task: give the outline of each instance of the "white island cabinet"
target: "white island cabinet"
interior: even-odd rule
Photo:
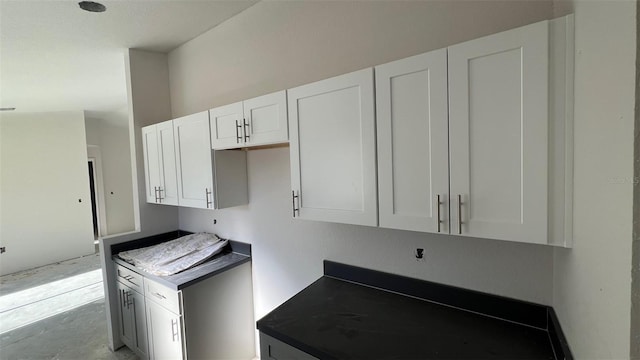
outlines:
[[[372,68],[359,71],[287,90],[290,126],[290,151],[292,195],[292,214],[296,218],[373,226],[377,226],[377,199],[373,73]]]

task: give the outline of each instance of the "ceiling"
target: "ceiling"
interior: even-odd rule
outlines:
[[[43,0],[0,0],[0,107],[15,107],[16,111],[27,112],[82,110],[97,112],[121,111],[127,104],[124,56],[126,48],[135,48],[161,52],[167,52],[205,32],[256,3],[258,0],[212,0],[208,1],[170,0],[140,0],[98,1],[108,7],[105,13],[92,13],[81,10],[77,1]]]

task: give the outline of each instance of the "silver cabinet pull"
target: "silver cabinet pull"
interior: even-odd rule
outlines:
[[[206,208],[210,208],[209,205],[212,205],[212,201],[208,200],[210,199],[210,195],[212,195],[212,191],[209,191],[208,188],[205,188],[205,194],[206,204]]]
[[[300,200],[299,199],[299,195],[296,195],[294,190],[292,190],[292,214],[295,219],[297,211],[299,217],[299,208],[300,207],[296,208],[296,199]]]
[[[158,188],[158,199],[161,204],[162,200],[164,200],[163,196],[162,198],[162,193],[164,190],[160,185]]]
[[[440,199],[440,195],[437,195],[436,201],[437,209],[437,232],[440,233],[441,231],[441,222],[442,224],[441,215],[441,211],[440,207],[442,203],[441,203]]]
[[[178,334],[179,336],[178,329],[178,321],[175,319],[171,319],[172,340],[174,342],[175,342],[179,340]]]
[[[249,131],[249,122],[246,121],[246,119],[243,119],[243,126],[244,138],[244,142],[248,142],[250,138]]]
[[[167,298],[163,295],[157,292],[153,292],[152,294],[157,297],[162,299],[166,299]]]
[[[235,121],[236,125],[236,143],[240,143],[240,140],[242,140],[242,136],[240,136],[239,131],[239,129],[243,127],[242,125],[239,125],[238,120]]]
[[[158,187],[154,187],[154,191],[155,201],[157,203],[159,202],[158,198],[159,200],[158,193]]]
[[[462,213],[461,209],[462,205],[462,195],[460,194],[458,194],[458,233],[461,234],[462,234],[462,223],[463,225],[462,218]]]

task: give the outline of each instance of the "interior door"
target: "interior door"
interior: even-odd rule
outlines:
[[[438,50],[382,65],[376,67],[376,98],[379,207],[379,226],[384,227],[417,231],[448,233],[448,200],[449,196],[447,78],[447,56],[446,49]]]
[[[547,243],[547,160],[548,138],[548,23],[546,21],[456,45],[448,48],[449,73],[450,153],[452,217],[452,234],[537,243]]]

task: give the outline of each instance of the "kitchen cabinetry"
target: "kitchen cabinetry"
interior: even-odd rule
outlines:
[[[212,151],[209,135],[209,113],[205,111],[173,120],[177,173],[178,195],[178,204],[182,206],[211,209],[217,209],[241,205],[248,203],[246,159],[246,153],[241,151]]]
[[[174,141],[173,128],[172,120],[164,122],[142,128],[143,140],[143,150],[146,185],[146,194],[147,202],[171,205],[178,205]]]
[[[211,145],[213,149],[225,149],[274,144],[288,141],[288,128],[286,102],[286,91],[281,91],[235,103],[215,108],[210,110]]]
[[[146,316],[148,327],[150,350],[151,359],[181,359],[185,358],[184,328],[181,313],[181,293],[167,289],[157,284],[150,280],[145,280],[145,295],[147,312]]]
[[[376,77],[377,138],[379,195],[379,225],[383,227],[420,231],[448,233],[449,187],[448,154],[447,64],[446,48],[375,67]]]
[[[287,91],[290,126],[290,143],[293,216],[306,219],[375,226],[377,225],[377,201],[373,69],[367,69],[301,86]]]
[[[148,274],[143,276],[124,266],[120,259],[116,264],[120,305],[121,312],[119,314],[120,339],[143,359],[252,359],[255,354],[252,281],[250,257],[242,253],[231,252],[222,255],[215,260],[171,276],[159,277]]]
[[[572,57],[572,21],[570,17],[541,22],[376,67],[376,89],[380,226],[408,230],[449,233],[457,235],[566,246],[570,245],[570,222],[565,210],[570,208],[571,160],[568,155],[572,146],[570,105]],[[549,194],[558,194],[553,205],[548,202]]]
[[[147,326],[146,324],[144,296],[138,291],[140,288],[135,286],[143,280],[139,275],[129,271],[123,267],[118,267],[118,280],[117,284],[119,303],[119,310],[120,326],[119,331],[121,340],[140,357],[144,359],[148,358]]]

